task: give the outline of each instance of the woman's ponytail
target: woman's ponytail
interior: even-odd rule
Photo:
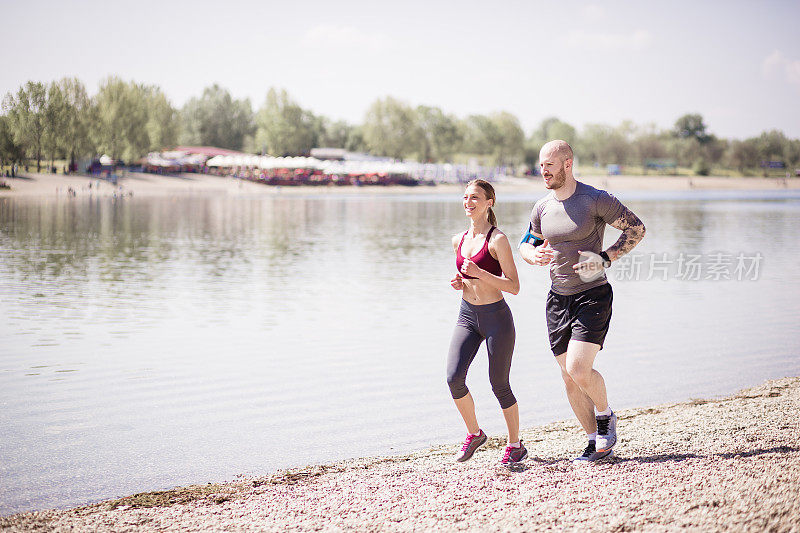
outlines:
[[[488,219],[489,223],[493,226],[497,226],[497,220],[492,208],[490,207],[489,206],[488,213]]]

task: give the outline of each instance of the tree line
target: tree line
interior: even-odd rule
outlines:
[[[249,99],[234,99],[228,91],[215,83],[177,109],[158,86],[145,85],[111,76],[102,82],[96,95],[90,96],[81,81],[73,77],[46,83],[29,81],[3,98],[0,119],[0,163],[33,159],[40,171],[42,160],[66,159],[73,162],[82,157],[104,154],[131,163],[149,152],[181,145],[205,145],[276,156],[305,155],[314,147],[340,148],[396,158],[435,162],[462,162],[475,157],[485,164],[535,167],[539,149],[547,140],[562,138],[574,146],[582,164],[643,166],[654,163],[693,168],[696,174],[707,174],[714,168],[735,169],[744,174],[758,172],[766,161],[778,161],[790,169],[800,165],[800,142],[775,129],[745,140],[728,140],[712,135],[700,114],[687,114],[677,119],[673,127],[662,131],[654,125],[639,126],[627,120],[618,125],[586,124],[580,131],[555,117],[544,120],[527,136],[517,117],[507,111],[458,117],[433,106],[413,106],[390,96],[375,100],[367,110],[361,125],[330,119],[301,107],[284,89],[269,88],[262,106],[255,111]]]

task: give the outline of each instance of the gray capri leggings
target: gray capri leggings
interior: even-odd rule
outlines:
[[[489,376],[492,389],[500,404],[501,408],[505,409],[515,404],[516,400],[511,390],[509,376],[515,340],[515,330],[512,313],[505,300],[483,305],[474,305],[462,299],[459,315],[450,345],[447,363],[447,382],[453,398],[458,399],[467,395],[469,391],[466,385],[466,377],[468,369],[475,357],[482,342],[486,340],[489,362]]]

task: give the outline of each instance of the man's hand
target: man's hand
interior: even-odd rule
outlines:
[[[590,282],[598,278],[604,273],[603,258],[599,255],[590,251],[579,251],[579,261],[573,268],[583,282]]]
[[[456,290],[462,290],[463,288],[463,279],[461,275],[457,273],[455,277],[450,281],[451,287]]]
[[[550,246],[549,242],[546,238],[540,246],[536,247],[533,256],[533,263],[539,266],[543,266],[547,265],[552,262],[554,255],[554,250]]]

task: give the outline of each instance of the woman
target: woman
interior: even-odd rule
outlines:
[[[468,460],[487,439],[477,422],[473,400],[466,385],[467,371],[481,344],[485,339],[489,358],[489,375],[492,389],[500,404],[508,429],[508,443],[502,461],[503,465],[518,462],[527,457],[527,451],[519,438],[519,424],[518,405],[509,385],[509,374],[515,340],[515,330],[512,314],[503,297],[502,292],[517,294],[520,286],[510,244],[507,238],[496,226],[496,218],[492,210],[495,200],[495,193],[492,185],[483,180],[473,180],[467,185],[463,198],[463,205],[471,226],[465,233],[453,235],[452,242],[456,257],[457,274],[451,281],[451,287],[463,291],[460,312],[449,350],[447,365],[447,379],[451,394],[469,432],[457,460],[461,462]]]

